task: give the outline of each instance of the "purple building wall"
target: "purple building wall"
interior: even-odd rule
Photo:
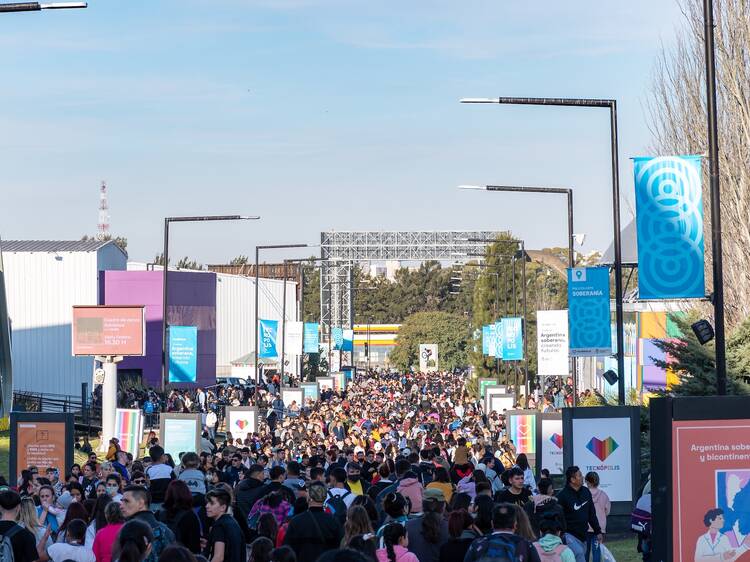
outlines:
[[[162,333],[163,310],[162,305],[163,271],[102,271],[100,279],[100,303],[118,305],[145,305],[146,327],[146,355],[142,357],[128,357],[117,366],[121,370],[141,369],[144,384],[159,388],[161,379]],[[198,327],[197,383],[178,385],[184,387],[206,386],[216,383],[216,275],[212,273],[201,273],[182,271],[170,271],[168,278],[168,319],[169,325]]]

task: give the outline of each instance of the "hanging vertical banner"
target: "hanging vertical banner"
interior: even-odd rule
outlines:
[[[638,256],[638,279],[639,295],[640,299],[701,298],[705,296],[703,214],[700,156],[668,156],[664,157],[639,157],[634,159]]]
[[[482,351],[483,355],[489,355],[490,341],[489,342],[490,336],[490,326],[486,325],[482,327]]]
[[[341,350],[347,352],[353,352],[353,340],[354,338],[352,329],[343,329],[342,332],[342,345]]]
[[[522,318],[518,317],[511,317],[502,319],[502,359],[508,361],[523,360],[523,337]]]
[[[304,333],[303,337],[304,343],[304,353],[320,353],[319,338],[319,323],[305,323],[304,325]]]
[[[169,383],[195,383],[197,376],[197,335],[198,329],[194,326],[169,326]]]
[[[496,324],[491,324],[487,326],[488,330],[488,356],[492,357],[496,357],[497,351],[497,343],[496,328]]]
[[[295,321],[287,321],[285,324],[286,333],[285,344],[285,354],[290,355],[299,355],[302,353],[303,345],[303,323]]]
[[[278,321],[274,320],[267,320],[259,319],[260,329],[259,358],[278,358],[277,345],[277,339]]]
[[[118,439],[121,449],[132,454],[134,458],[138,458],[140,442],[143,435],[143,418],[141,410],[135,409],[124,409],[116,408],[114,436]]]
[[[569,372],[568,333],[568,310],[552,310],[550,311],[537,311],[537,336],[538,376],[567,376]]]
[[[504,334],[503,321],[502,319],[494,323],[495,329],[495,357],[498,359],[504,359],[504,340],[503,342]]]
[[[419,358],[420,372],[434,372],[438,370],[438,344],[419,344]]]
[[[342,350],[343,346],[343,328],[339,327],[332,327],[331,330],[331,335],[334,345],[333,350]]]
[[[582,356],[604,356],[612,354],[612,336],[610,322],[610,316],[609,268],[604,267],[568,268],[569,340],[570,355],[575,357]]]

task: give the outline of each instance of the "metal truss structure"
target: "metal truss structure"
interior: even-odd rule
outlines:
[[[370,231],[347,232],[330,231],[321,233],[321,284],[320,288],[321,324],[351,328],[353,324],[353,302],[352,277],[355,262],[396,260],[403,261],[466,261],[474,258],[489,244],[509,232],[491,231]]]

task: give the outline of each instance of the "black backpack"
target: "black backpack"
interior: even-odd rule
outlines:
[[[332,494],[330,490],[328,493],[328,498],[325,503],[326,511],[335,517],[340,522],[342,526],[346,523],[347,513],[347,506],[344,499],[352,493],[347,490],[344,494],[338,495]]]

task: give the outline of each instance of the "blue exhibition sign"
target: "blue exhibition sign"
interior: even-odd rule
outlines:
[[[170,326],[168,331],[169,337],[169,383],[195,383],[197,378],[197,335],[198,329],[194,326]]]
[[[259,355],[260,358],[278,358],[277,345],[277,341],[278,321],[274,320],[266,320],[260,319],[260,332]]]
[[[304,347],[303,350],[304,353],[320,353],[319,340],[319,323],[304,323],[303,342]]]
[[[495,335],[495,357],[498,359],[504,359],[504,328],[503,319],[502,319],[494,323],[495,329],[494,333]]]
[[[698,298],[705,297],[703,214],[700,156],[669,156],[665,157],[644,157],[634,158],[638,256],[638,276],[639,298],[644,299]]]
[[[342,350],[344,346],[343,327],[332,327],[331,330],[331,336],[334,345],[333,350]]]
[[[610,323],[609,269],[605,267],[568,268],[569,341],[570,356],[601,356],[612,355],[612,341]]]
[[[496,347],[497,342],[496,329],[496,324],[493,323],[487,326],[489,334],[488,339],[488,356],[492,357],[496,357],[497,350]]]
[[[524,359],[523,340],[523,327],[522,318],[518,317],[502,318],[502,356],[503,360],[515,361]]]
[[[345,352],[352,352],[354,348],[353,347],[353,341],[354,337],[352,329],[343,329],[342,332],[342,345],[341,350]]]
[[[489,355],[490,340],[489,342],[490,336],[490,325],[486,325],[482,327],[482,351],[483,355]]]

